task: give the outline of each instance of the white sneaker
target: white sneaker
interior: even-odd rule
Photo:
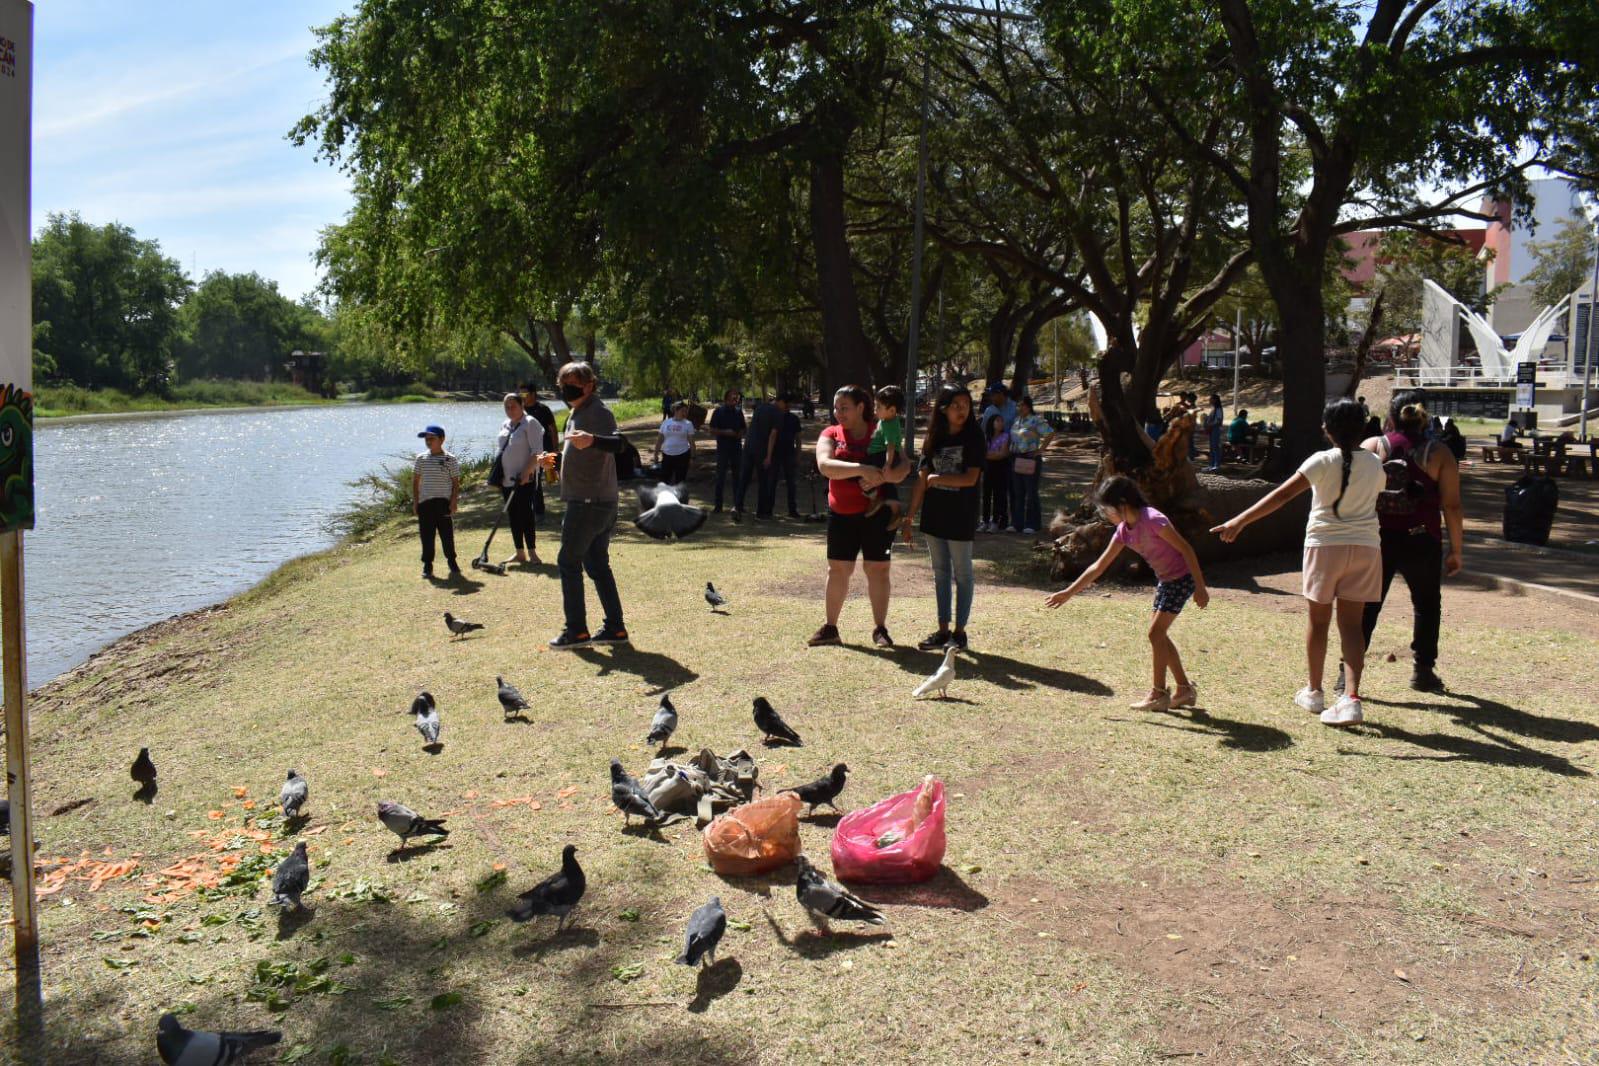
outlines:
[[[1031,527],[1027,527],[1021,530],[1023,535],[1032,535],[1036,533],[1035,529]]]
[[[977,532],[988,533],[994,529],[993,524],[988,522],[983,522],[979,524]]]
[[[1295,704],[1310,713],[1319,714],[1323,713],[1325,709],[1325,699],[1321,690],[1313,690],[1307,686],[1300,690],[1293,699]]]
[[[1345,695],[1332,707],[1321,712],[1320,718],[1323,724],[1334,726],[1343,726],[1359,724],[1364,720],[1361,700],[1357,697]]]

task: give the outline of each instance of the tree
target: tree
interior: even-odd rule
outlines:
[[[1485,261],[1462,242],[1411,231],[1396,231],[1384,234],[1376,253],[1377,269],[1372,288],[1385,294],[1383,336],[1417,334],[1423,329],[1423,279],[1433,281],[1475,312],[1485,313],[1499,291],[1485,288]]]
[[[1583,220],[1573,218],[1564,221],[1551,240],[1529,242],[1528,249],[1535,263],[1525,278],[1525,283],[1531,286],[1539,306],[1554,306],[1578,289],[1591,284],[1595,235],[1594,227]]]
[[[319,311],[288,299],[279,292],[276,283],[255,273],[236,274],[214,271],[207,273],[178,311],[183,337],[176,350],[178,371],[182,377],[267,380],[283,376],[286,357],[295,349],[320,350],[322,321]]]

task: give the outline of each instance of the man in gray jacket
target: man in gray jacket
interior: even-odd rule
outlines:
[[[614,416],[595,393],[598,378],[588,362],[571,362],[561,368],[557,381],[570,413],[563,436],[560,495],[565,505],[557,563],[562,585],[565,626],[561,634],[549,642],[553,649],[568,650],[595,644],[629,644],[621,602],[609,560],[609,545],[618,514],[618,483],[615,459],[623,444]],[[587,623],[583,576],[585,571],[594,584],[604,615],[601,629],[591,636]]]

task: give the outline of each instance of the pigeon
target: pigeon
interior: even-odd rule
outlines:
[[[780,716],[765,697],[755,697],[754,702],[754,723],[766,738],[774,738],[793,746],[803,746],[800,737]]]
[[[379,801],[378,806],[378,817],[385,826],[400,837],[402,849],[406,846],[409,838],[418,835],[432,835],[446,838],[450,832],[443,825],[445,819],[426,819],[403,805],[387,801]]]
[[[0,835],[10,836],[10,819],[9,800],[5,799],[0,799]]]
[[[496,676],[498,690],[497,695],[503,711],[507,717],[515,716],[530,708],[529,703],[516,687],[507,683],[502,677]]]
[[[157,771],[149,753],[149,749],[146,747],[141,749],[131,768],[131,778],[145,789],[154,786],[157,776]]]
[[[916,688],[913,692],[913,698],[921,698],[937,690],[940,699],[947,698],[947,688],[955,678],[954,659],[959,650],[958,646],[952,644],[946,648],[943,661],[939,669]]]
[[[708,962],[714,966],[716,949],[726,929],[727,919],[719,897],[713,895],[708,902],[694,911],[690,918],[687,926],[684,951],[675,961],[680,965],[691,966]]]
[[[886,925],[886,920],[879,910],[836,883],[828,880],[802,854],[797,857],[798,871],[796,894],[799,901],[812,916],[820,921],[825,928],[828,920],[860,921],[875,925]]]
[[[839,810],[834,801],[843,789],[848,769],[847,764],[839,763],[832,768],[829,775],[795,788],[781,790],[796,794],[801,800],[809,805],[808,814],[813,814],[817,806],[825,804],[835,810]]]
[[[645,742],[658,748],[663,747],[675,731],[678,724],[678,714],[668,695],[663,694],[658,708],[653,717],[650,730]]]
[[[157,1043],[161,1060],[169,1066],[221,1066],[244,1061],[254,1050],[280,1043],[283,1034],[276,1031],[228,1032],[190,1031],[181,1025],[173,1013],[165,1013],[159,1019]]]
[[[586,886],[585,875],[575,858],[576,846],[569,844],[562,849],[562,869],[518,897],[518,904],[506,913],[514,922],[522,923],[542,915],[556,915],[559,919],[557,930],[561,930],[569,913],[575,908],[583,896]]]
[[[308,798],[308,785],[304,778],[291,768],[287,773],[286,779],[280,790],[279,801],[284,818],[288,819],[297,817]]]
[[[411,706],[411,713],[415,715],[415,727],[422,735],[426,745],[436,745],[439,741],[441,725],[434,699],[430,693],[424,691],[416,697]]]
[[[713,582],[707,581],[704,594],[704,599],[711,608],[713,610],[726,606],[727,602],[726,598],[714,588]]]
[[[630,823],[631,817],[637,815],[649,822],[661,821],[662,815],[635,779],[626,773],[618,759],[613,758],[611,762],[612,802],[624,815],[624,824]]]
[[[296,910],[302,909],[301,895],[308,886],[310,876],[305,842],[297,843],[291,855],[279,864],[275,872],[272,885],[273,895],[269,904],[283,906],[292,904]]]
[[[484,624],[471,622],[455,618],[451,612],[444,612],[444,621],[449,631],[457,638],[471,632],[485,629]]]
[[[686,485],[636,485],[640,511],[634,524],[648,536],[657,540],[680,539],[699,529],[706,521],[707,515],[704,509],[687,505]]]

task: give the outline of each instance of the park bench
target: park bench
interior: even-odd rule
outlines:
[[[1492,445],[1482,446],[1482,458],[1485,463],[1499,463],[1517,465],[1523,465],[1523,456],[1527,449]]]

